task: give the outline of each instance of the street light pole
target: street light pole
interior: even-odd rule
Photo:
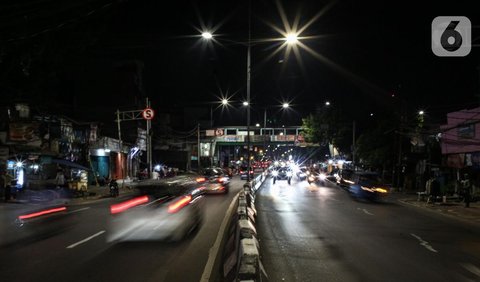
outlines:
[[[249,11],[248,26],[247,61],[247,86],[246,90],[248,106],[247,107],[247,144],[248,158],[247,163],[248,161],[247,174],[247,182],[250,182],[250,173],[251,167],[250,160],[251,156],[250,145],[250,111],[251,103],[250,99],[251,77],[251,1],[249,1]]]

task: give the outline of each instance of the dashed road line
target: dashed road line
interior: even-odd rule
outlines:
[[[73,248],[90,240],[106,232],[107,231],[103,230],[78,242],[68,246],[65,248],[69,249]]]
[[[74,213],[90,209],[90,207],[84,207],[86,208],[82,208],[75,210],[67,212],[69,213]]]
[[[424,240],[419,236],[412,233],[410,234],[414,237],[418,240],[419,240],[420,244],[421,245],[430,251],[433,252],[437,253],[438,251],[433,248],[428,242]]]
[[[357,210],[360,210],[364,212],[365,214],[370,215],[375,215],[369,212],[369,211],[365,209],[357,208]]]
[[[467,270],[476,275],[480,277],[480,268],[470,263],[461,263],[462,266]]]

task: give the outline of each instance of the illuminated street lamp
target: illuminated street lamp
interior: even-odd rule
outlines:
[[[325,104],[326,106],[330,106],[331,105],[329,101],[326,101]]]
[[[298,35],[294,33],[288,33],[285,38],[285,40],[289,45],[296,44],[298,41]]]
[[[221,102],[223,106],[227,106],[229,103],[228,99],[224,98],[224,100],[223,98]]]
[[[249,104],[251,99],[250,100],[251,86],[251,45],[252,47],[251,40],[251,29],[250,14],[249,16],[248,31],[247,52],[247,75],[246,96],[247,94],[246,100],[242,104],[247,107],[247,134],[248,166],[247,171],[249,172],[251,168],[250,163],[251,158],[250,143],[250,108]],[[285,35],[284,41],[290,46],[295,45],[298,41],[298,35],[295,33],[289,33]],[[207,40],[213,40],[214,35],[210,32],[206,31],[202,33],[202,37]],[[247,173],[247,182],[251,181],[250,180],[250,173]],[[283,105],[284,109],[289,107],[288,103],[284,103]]]
[[[213,38],[213,37],[212,33],[211,33],[207,31],[203,32],[201,35],[204,39],[208,40]]]
[[[422,110],[421,110],[417,113],[420,115],[424,115],[425,112]]]
[[[282,106],[284,109],[289,108],[289,103],[283,103]]]

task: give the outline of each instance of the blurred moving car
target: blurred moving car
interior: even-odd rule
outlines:
[[[288,184],[290,185],[293,174],[292,170],[288,167],[281,167],[277,169],[272,171],[273,180],[273,184],[275,184],[277,180],[287,180]]]
[[[240,173],[240,177],[243,181],[244,180],[248,178],[248,167],[246,166],[241,166],[240,168],[239,175]],[[254,172],[252,168],[250,168],[250,179],[253,179],[254,177]]]
[[[306,180],[309,173],[308,169],[306,168],[308,167],[303,166],[301,167],[296,171],[296,175],[299,180],[301,181]]]
[[[205,193],[223,193],[225,194],[229,192],[230,179],[223,169],[218,167],[211,167],[205,168],[202,172],[202,176],[197,178],[197,182],[202,183],[205,188]]]
[[[50,199],[46,200],[37,198],[28,202],[17,202],[17,204],[5,206],[0,213],[0,246],[8,245],[20,242],[41,240],[58,234],[72,227],[77,223],[73,213],[69,212],[70,209],[63,199]]]
[[[308,171],[308,174],[307,181],[309,184],[314,183],[319,183],[324,184],[326,178],[326,174],[323,172],[312,171]]]
[[[137,186],[138,194],[130,199],[110,206],[112,217],[109,223],[107,241],[111,242],[128,241],[161,240],[178,241],[183,239],[194,230],[200,226],[203,218],[203,196],[205,188],[202,183],[198,183],[195,178],[188,175],[157,181],[142,185]]]
[[[336,180],[337,184],[343,187],[349,188],[348,187],[352,184],[353,184],[352,178],[354,174],[354,171],[350,169],[342,169],[337,175]]]
[[[349,193],[356,198],[360,198],[375,201],[381,200],[385,198],[388,194],[388,190],[387,186],[383,184],[378,174],[373,172],[353,172],[351,179],[351,183],[348,188]]]

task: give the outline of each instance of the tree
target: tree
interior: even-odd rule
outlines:
[[[351,140],[350,136],[352,131],[350,122],[348,122],[349,118],[342,114],[339,108],[323,107],[314,114],[311,114],[302,120],[302,127],[304,128],[305,136],[307,142],[317,143],[321,145],[325,145],[332,144],[342,152],[348,151],[350,150]]]
[[[394,150],[393,144],[393,140],[395,132],[389,120],[382,119],[369,129],[362,133],[357,140],[356,145],[356,154],[359,158],[362,165],[372,168],[380,168],[384,169],[393,165],[394,159],[392,158]]]

